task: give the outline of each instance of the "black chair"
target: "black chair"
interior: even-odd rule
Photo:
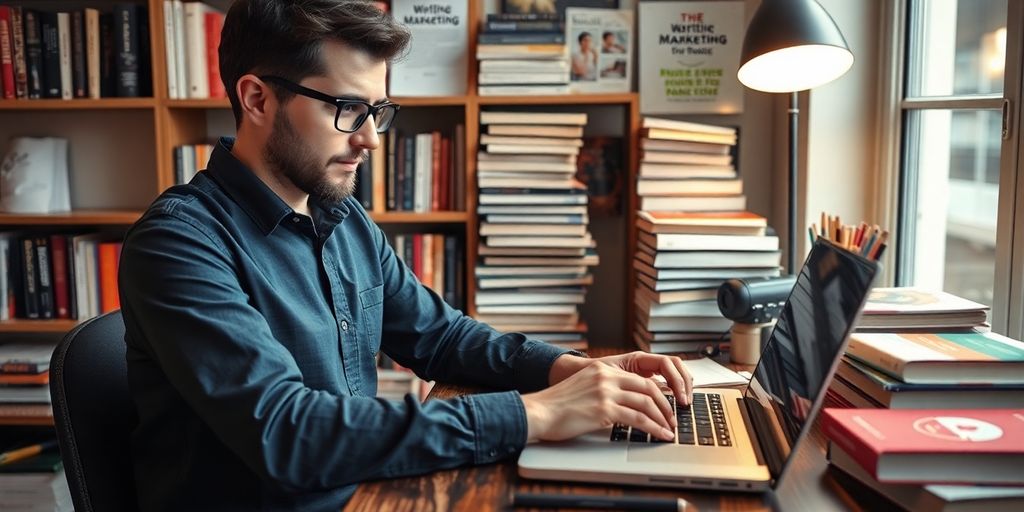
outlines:
[[[138,510],[130,450],[130,436],[138,420],[129,394],[126,359],[125,329],[120,311],[115,311],[89,320],[70,331],[56,348],[50,363],[51,382],[50,387],[59,446],[76,512]]]

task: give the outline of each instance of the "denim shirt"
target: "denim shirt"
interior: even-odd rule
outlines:
[[[525,444],[527,427],[523,405],[517,391],[496,392],[420,403],[410,396],[398,403],[375,398],[377,384],[375,358],[379,350],[426,379],[526,392],[545,388],[551,365],[565,350],[516,334],[501,334],[453,309],[422,284],[396,256],[382,232],[355,200],[312,205],[313,217],[296,213],[230,153],[234,140],[222,139],[212,154],[209,166],[186,185],[176,186],[163,193],[126,235],[120,262],[119,289],[126,330],[128,379],[140,420],[131,442],[140,506],[145,510],[339,510],[363,480],[411,475],[469,464],[487,464],[516,454]]]

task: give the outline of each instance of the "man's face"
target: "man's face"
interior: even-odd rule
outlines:
[[[592,39],[590,35],[587,35],[580,39],[580,45],[582,50],[587,50],[590,48]]]
[[[278,177],[313,197],[327,203],[335,202],[352,195],[355,185],[357,167],[379,143],[376,126],[372,118],[365,121],[358,131],[351,133],[339,132],[334,125],[337,108],[322,101],[299,95],[295,95],[276,112],[271,132],[264,150],[264,160]],[[358,99],[374,104],[386,98],[386,64],[360,51],[353,50],[341,43],[329,41],[322,44],[321,59],[325,64],[326,72],[324,76],[312,76],[299,81],[300,85],[334,96]]]

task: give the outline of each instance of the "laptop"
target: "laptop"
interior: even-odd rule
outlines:
[[[519,475],[527,478],[669,487],[761,492],[777,486],[800,442],[806,438],[845,347],[848,336],[856,322],[878,270],[878,264],[821,240],[815,242],[772,332],[745,392],[726,388],[696,388],[692,405],[675,404],[679,426],[674,442],[665,442],[622,424],[565,442],[529,444],[518,460]]]

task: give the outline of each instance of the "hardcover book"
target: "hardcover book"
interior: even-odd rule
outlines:
[[[846,350],[847,354],[905,382],[927,384],[972,383],[989,384],[1008,383],[1024,383],[1024,343],[995,333],[853,333]]]

